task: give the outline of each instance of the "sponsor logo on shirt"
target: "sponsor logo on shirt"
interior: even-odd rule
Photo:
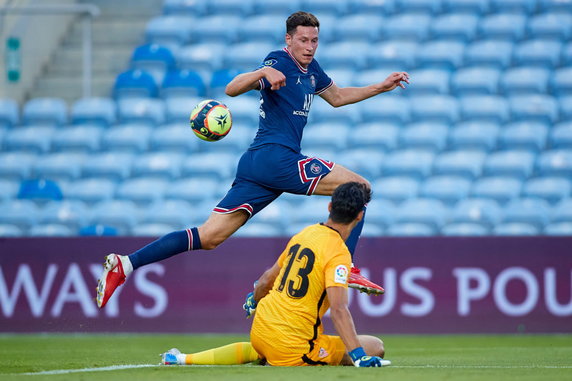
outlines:
[[[343,265],[338,265],[335,270],[335,274],[334,281],[335,283],[346,284],[348,279],[348,276],[349,272],[347,267]]]

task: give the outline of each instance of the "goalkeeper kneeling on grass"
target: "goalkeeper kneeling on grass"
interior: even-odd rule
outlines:
[[[383,342],[377,337],[366,335],[357,335],[348,306],[348,277],[351,266],[351,256],[344,242],[355,225],[363,218],[363,207],[370,201],[371,191],[366,185],[354,181],[339,186],[333,194],[329,208],[329,216],[326,222],[307,227],[293,237],[274,265],[264,273],[255,285],[255,289],[247,297],[244,307],[249,318],[256,310],[250,335],[251,342],[236,343],[194,354],[184,354],[174,349],[163,354],[163,364],[169,365],[202,364],[222,365],[239,364],[260,360],[275,366],[342,365],[354,365],[358,367],[378,367],[389,365],[389,361],[382,359],[385,353]],[[324,335],[321,320],[329,307],[335,329],[339,336]]]

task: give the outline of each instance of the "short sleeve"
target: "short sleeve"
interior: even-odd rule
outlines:
[[[322,93],[332,86],[334,82],[333,81],[323,70],[320,65],[316,62],[316,87],[315,94],[318,95]]]
[[[326,288],[329,287],[342,287],[347,288],[351,266],[351,256],[346,247],[340,247],[331,257],[329,261],[326,264],[324,269],[325,283]]]

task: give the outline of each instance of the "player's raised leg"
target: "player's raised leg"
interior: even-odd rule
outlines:
[[[238,210],[234,212],[224,214],[212,213],[202,226],[170,233],[158,239],[129,255],[109,254],[105,260],[103,272],[98,282],[96,301],[99,308],[103,308],[118,286],[124,283],[127,277],[134,270],[144,265],[160,261],[183,252],[202,249],[210,250],[215,248],[223,242],[244,224],[249,217],[248,213]]]

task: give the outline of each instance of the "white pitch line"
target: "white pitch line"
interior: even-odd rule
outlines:
[[[128,369],[141,368],[156,367],[161,365],[151,364],[134,364],[130,365],[117,365],[105,367],[92,368],[70,369],[65,369],[45,371],[24,373],[12,374],[15,375],[54,375],[76,373],[90,372],[107,371],[111,371]]]

